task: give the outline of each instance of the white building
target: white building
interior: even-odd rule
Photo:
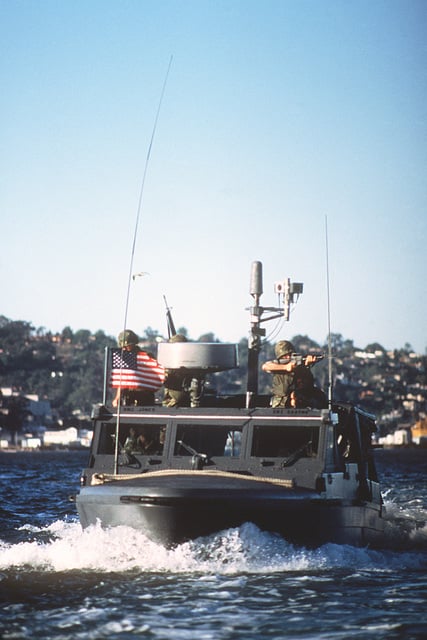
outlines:
[[[411,443],[411,439],[409,431],[406,429],[398,429],[396,431],[378,439],[378,444],[385,446],[405,446]]]
[[[85,429],[79,430],[75,427],[68,427],[70,428],[52,431],[54,430],[45,431],[43,438],[43,442],[44,446],[60,446],[89,447],[91,443],[93,435],[93,431]]]
[[[62,430],[46,430],[43,437],[43,443],[45,446],[58,445],[67,446],[78,443],[78,429],[74,427],[70,427]]]
[[[41,439],[38,437],[29,436],[25,436],[21,441],[21,448],[26,449],[39,449],[41,446]]]

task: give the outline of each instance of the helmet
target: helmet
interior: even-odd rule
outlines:
[[[124,330],[119,334],[118,339],[118,343],[120,347],[123,347],[131,345],[137,345],[139,341],[139,339],[137,335],[131,330]]]
[[[183,342],[187,342],[187,338],[182,334],[179,334],[179,333],[170,337],[169,340],[170,343]]]
[[[291,342],[284,340],[280,340],[275,346],[275,353],[277,358],[280,358],[284,356],[292,354],[296,350]]]

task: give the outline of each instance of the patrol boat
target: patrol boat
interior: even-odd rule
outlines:
[[[149,406],[112,408],[108,401],[110,355],[107,350],[103,403],[93,408],[94,434],[87,467],[82,473],[80,490],[75,500],[82,527],[100,523],[102,527],[126,525],[140,530],[154,541],[169,547],[251,522],[262,530],[278,534],[293,544],[314,547],[328,542],[380,548],[383,538],[383,506],[371,448],[371,435],[376,429],[374,416],[355,406],[329,402],[327,409],[271,407],[269,397],[258,394],[258,374],[263,322],[280,317],[288,321],[290,307],[302,292],[303,286],[288,279],[275,285],[280,307],[261,307],[262,263],[253,262],[249,291],[253,300],[250,310],[251,328],[249,341],[247,390],[244,394],[226,397],[198,394],[196,406],[182,407]],[[236,345],[217,343],[169,342],[159,343],[157,358],[167,370],[185,374],[200,386],[205,375],[239,366]],[[151,446],[144,451],[129,450],[125,442],[141,431]]]

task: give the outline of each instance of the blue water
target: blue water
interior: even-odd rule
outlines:
[[[4,639],[43,638],[70,639],[139,638],[172,640],[193,639],[203,640],[302,639],[422,639],[427,638],[427,450],[377,450],[376,456],[388,517],[387,529],[396,546],[393,550],[377,551],[329,544],[315,550],[294,547],[274,535],[262,532],[250,524],[168,550],[149,541],[143,534],[122,526],[108,531],[95,527],[82,531],[72,502],[67,498],[77,490],[81,469],[85,466],[86,454],[69,452],[43,453],[0,453],[0,637]]]

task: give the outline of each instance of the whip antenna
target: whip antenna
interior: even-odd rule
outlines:
[[[147,152],[144,169],[141,185],[138,204],[132,247],[130,264],[127,288],[124,323],[124,329],[126,329],[130,292],[130,287],[132,278],[133,264],[138,230],[143,200],[144,189],[147,172],[153,144],[162,103],[172,62],[174,56],[171,56],[169,62],[165,76],[158,105],[150,141]]]
[[[330,411],[332,408],[332,355],[331,332],[331,324],[330,301],[330,290],[329,267],[329,258],[328,235],[328,231],[327,216],[325,216],[325,237],[326,259],[326,268],[327,290],[327,304],[328,326],[328,406]]]
[[[172,62],[173,56],[171,55],[165,76],[160,96],[155,118],[152,132],[146,156],[139,197],[134,231],[128,277],[123,330],[127,328],[127,322],[130,294],[130,289],[132,278],[133,266],[136,243],[137,236],[142,208],[145,183],[149,163],[162,103]],[[115,449],[114,472],[116,475],[118,472],[119,436],[121,398],[121,386],[119,382],[119,387],[120,391],[118,399],[116,428],[115,439]]]

